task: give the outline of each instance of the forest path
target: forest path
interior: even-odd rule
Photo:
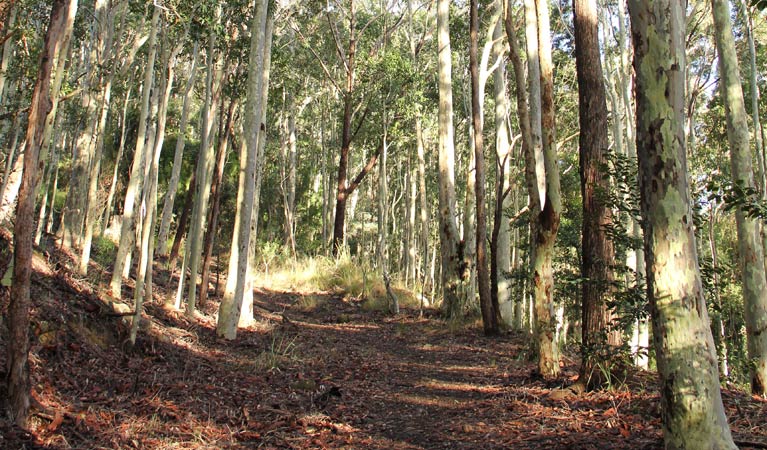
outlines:
[[[310,417],[320,418],[321,427],[309,427],[316,436],[313,445],[335,448],[442,448],[446,449],[511,448],[657,448],[659,444],[658,420],[642,414],[654,400],[645,395],[634,398],[627,390],[610,393],[591,394],[571,402],[547,400],[551,389],[566,384],[575,373],[574,367],[566,368],[561,379],[548,385],[532,377],[534,365],[526,361],[521,336],[505,335],[499,338],[484,338],[475,327],[453,329],[437,319],[420,317],[417,311],[406,310],[398,317],[363,310],[357,302],[330,295],[311,294],[309,303],[296,294],[261,292],[258,307],[282,318],[280,333],[296,344],[296,354],[301,363],[290,376],[317,381],[318,389],[302,399],[281,407],[288,410],[301,409]],[[327,396],[328,402],[314,402],[312,396],[322,395],[322,386],[339,388],[341,398]]]
[[[650,449],[662,447],[656,379],[649,372],[633,376],[626,387],[565,400],[551,399],[550,392],[570,383],[576,372],[575,362],[566,358],[561,378],[547,384],[534,376],[535,365],[526,360],[525,337],[508,333],[496,338],[483,338],[480,326],[454,327],[438,319],[432,310],[421,317],[418,311],[405,309],[397,316],[365,309],[360,301],[333,293],[256,291],[254,325],[240,331],[233,342],[215,336],[215,300],[204,306],[200,315],[191,320],[156,301],[146,305],[145,323],[135,349],[126,348],[123,319],[105,312],[99,290],[92,290],[105,276],[99,273],[89,283],[75,277],[56,261],[33,277],[33,342],[31,362],[36,403],[32,434],[13,428],[0,417],[0,448],[97,449],[259,449]],[[736,391],[723,392],[735,435],[749,441],[767,441],[767,405]],[[0,355],[6,345],[0,337]]]

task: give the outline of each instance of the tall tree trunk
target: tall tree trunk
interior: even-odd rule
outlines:
[[[356,32],[356,17],[355,0],[350,0],[348,13],[349,21],[349,45],[346,57],[346,82],[344,96],[344,109],[342,126],[341,147],[336,181],[337,185],[336,202],[333,232],[333,255],[337,257],[345,243],[345,238],[344,234],[345,228],[346,202],[351,192],[347,192],[348,161],[351,142],[352,138],[353,94],[355,83]]]
[[[265,130],[261,122],[263,103],[262,91],[265,80],[266,66],[265,62],[268,4],[267,0],[260,0],[256,5],[256,9],[251,26],[250,58],[248,68],[247,99],[243,113],[246,120],[245,137],[240,149],[240,172],[234,228],[230,254],[228,275],[223,299],[220,306],[216,334],[227,339],[235,339],[243,305],[243,299],[248,273],[248,257],[251,244],[251,225],[253,213],[259,135],[264,134]]]
[[[152,149],[149,171],[143,195],[142,208],[144,212],[144,219],[141,223],[141,240],[139,250],[139,263],[134,291],[134,299],[135,311],[132,323],[130,337],[131,346],[135,344],[143,308],[143,303],[153,300],[154,231],[157,214],[157,193],[159,170],[159,162],[163,148],[169,100],[172,93],[174,74],[175,60],[182,47],[178,46],[172,50],[166,34],[163,55],[166,76],[162,77],[160,84],[157,88],[158,93],[161,97],[159,101],[156,129],[154,133],[154,140],[148,142]]]
[[[510,280],[507,275],[511,269],[511,229],[509,221],[504,213],[512,207],[511,197],[508,191],[512,183],[511,170],[511,145],[509,133],[508,111],[509,103],[506,88],[507,77],[506,62],[504,55],[506,49],[503,38],[503,19],[497,22],[493,32],[493,59],[499,59],[499,64],[494,73],[495,133],[496,159],[497,157],[496,172],[500,175],[496,181],[497,187],[496,192],[500,197],[500,201],[496,201],[496,211],[494,215],[494,229],[498,221],[498,230],[495,242],[495,251],[491,251],[496,269],[491,275],[495,277],[495,282],[490,283],[496,291],[495,299],[501,319],[506,325],[512,325],[513,309]],[[504,0],[496,0],[494,7],[502,14],[504,10]]]
[[[455,160],[453,117],[452,68],[449,28],[449,0],[438,0],[437,7],[438,56],[439,88],[438,134],[439,142],[438,150],[439,168],[438,178],[439,190],[439,218],[441,265],[441,280],[443,292],[443,307],[445,315],[449,318],[457,318],[461,312],[464,294],[462,287],[467,274],[463,265],[462,250],[456,221]]]
[[[219,125],[218,149],[216,155],[216,165],[214,171],[214,177],[211,189],[211,208],[207,222],[208,224],[203,245],[203,253],[201,283],[199,302],[201,306],[207,302],[208,292],[208,288],[210,277],[210,267],[212,259],[215,240],[218,228],[218,222],[223,185],[225,164],[228,153],[229,140],[232,130],[232,122],[235,108],[237,103],[234,99],[230,101],[228,109],[223,108],[223,95],[220,108],[222,114],[226,114],[226,119],[221,119]]]
[[[722,314],[719,278],[719,261],[715,238],[715,225],[716,225],[719,206],[713,203],[709,215],[708,234],[712,265],[712,280],[714,297],[716,304],[714,309],[716,311],[711,319],[711,326],[714,339],[716,345],[719,364],[719,372],[721,379],[726,380],[729,376],[729,366],[728,359],[727,342]]]
[[[193,90],[196,78],[199,52],[199,43],[195,41],[194,46],[192,62],[186,87],[177,137],[172,170],[164,202],[158,236],[159,253],[162,255],[168,255],[168,239],[174,204],[180,178],[183,160],[183,154],[186,141],[186,130],[188,122],[189,113]]]
[[[196,174],[197,170],[195,166],[190,179],[185,198],[185,200],[182,212],[178,220],[178,224],[169,256],[168,263],[168,267],[171,271],[175,270],[176,262],[179,255],[181,246],[189,221],[194,200],[194,193],[196,190]]]
[[[580,135],[579,140],[580,180],[583,208],[582,243],[582,296],[581,300],[582,336],[581,353],[582,359],[577,386],[584,390],[598,388],[608,380],[603,377],[608,372],[601,370],[609,361],[613,352],[606,350],[611,346],[619,345],[619,336],[611,330],[612,314],[607,305],[610,298],[610,286],[613,278],[611,268],[614,264],[614,247],[607,231],[613,220],[611,208],[604,203],[605,195],[610,189],[609,177],[604,171],[608,141],[608,129],[606,95],[600,57],[597,4],[595,0],[573,0],[576,62],[578,82]]]
[[[96,45],[105,41],[99,35],[100,24],[106,20],[104,10],[107,6],[105,0],[95,0],[90,32],[92,36],[84,52],[86,54],[83,62],[86,71],[83,83],[83,89],[81,106],[84,111],[84,124],[81,135],[77,139],[77,143],[71,169],[70,176],[60,232],[62,245],[67,248],[80,248],[83,240],[84,219],[86,215],[89,173],[90,167],[95,160],[94,151],[96,147],[97,129],[101,91],[100,80],[102,61],[98,61],[98,54],[103,55],[103,50]]]
[[[296,104],[292,93],[288,92],[283,92],[283,118],[281,150],[281,161],[280,165],[281,173],[281,181],[280,185],[283,196],[284,222],[284,237],[285,243],[290,249],[293,255],[296,255],[295,229],[295,200],[296,178],[296,152],[297,148],[296,135]]]
[[[744,301],[748,348],[751,372],[751,386],[753,394],[763,397],[767,396],[767,325],[767,282],[765,275],[763,248],[760,239],[757,220],[748,216],[739,208],[736,212],[736,219]],[[725,105],[727,121],[727,133],[730,152],[731,171],[734,183],[746,188],[755,188],[749,132],[736,50],[730,20],[730,6],[728,0],[712,0],[715,38],[719,56],[720,88]]]
[[[694,234],[686,159],[684,125],[685,87],[685,6],[681,0],[629,0],[629,8],[634,48],[634,66],[636,70],[637,141],[648,288],[653,324],[653,332],[659,375],[662,383],[661,400],[665,448],[670,449],[690,449],[694,448],[735,449],[721,399],[715,349],[701,281]]]
[[[153,84],[157,37],[160,19],[160,7],[154,6],[152,16],[150,35],[148,43],[149,49],[143,83],[142,103],[140,112],[136,144],[129,180],[125,196],[124,203],[120,239],[114,265],[110,287],[111,295],[117,299],[121,298],[122,278],[126,263],[133,246],[135,237],[134,222],[136,197],[139,193],[144,164],[145,144],[149,111],[151,90]]]
[[[96,0],[96,26],[98,26],[96,63],[101,67],[105,66],[108,58],[113,57],[113,66],[108,74],[102,74],[97,78],[100,84],[104,77],[103,86],[99,86],[100,90],[99,96],[100,112],[98,121],[95,126],[94,143],[95,149],[90,165],[87,183],[88,188],[84,224],[84,229],[81,255],[78,269],[81,274],[86,274],[89,261],[94,231],[97,220],[100,215],[99,204],[97,200],[103,150],[108,113],[111,103],[111,90],[117,71],[116,63],[121,46],[119,37],[115,40],[114,49],[110,45],[113,40],[111,35],[114,22],[106,4],[105,0]],[[113,20],[110,27],[109,20]]]
[[[483,321],[483,327],[486,335],[494,335],[499,333],[498,315],[492,302],[490,291],[490,278],[487,253],[487,218],[485,198],[485,170],[483,132],[483,121],[481,115],[481,103],[478,46],[479,16],[478,11],[478,0],[471,0],[470,5],[470,65],[472,93],[472,121],[474,129],[473,137],[475,161],[476,227],[476,249],[478,288]]]
[[[101,221],[102,225],[102,234],[110,225],[112,214],[112,207],[118,180],[119,168],[122,158],[125,146],[126,133],[127,129],[127,114],[131,91],[131,82],[129,81],[127,90],[125,95],[125,99],[120,124],[121,132],[120,141],[115,159],[111,183]]]
[[[535,229],[535,213],[540,210],[539,191],[536,174],[536,162],[535,153],[541,135],[534,133],[532,116],[535,111],[528,103],[528,96],[526,74],[522,60],[515,28],[514,27],[511,0],[507,0],[504,20],[504,24],[509,44],[509,56],[514,71],[517,113],[520,126],[522,151],[525,161],[525,168],[524,172],[529,201],[529,213],[530,217],[529,224],[531,240]],[[527,303],[527,282],[524,282],[522,292],[520,310],[515,316],[520,318],[520,328],[522,324],[521,319],[524,315],[529,318]],[[532,60],[528,60],[528,67],[538,65]],[[528,44],[536,36],[528,34]],[[530,255],[532,268],[533,255]],[[535,247],[530,243],[531,251]],[[537,129],[539,134],[540,127],[536,125]]]
[[[207,63],[208,67],[205,99],[202,110],[201,137],[200,152],[198,156],[197,171],[197,187],[190,222],[189,235],[186,244],[185,252],[188,256],[190,276],[186,304],[186,315],[191,318],[194,314],[196,309],[198,271],[200,263],[202,246],[202,231],[204,227],[210,195],[210,188],[215,156],[212,147],[214,124],[216,115],[215,111],[217,102],[218,88],[222,80],[221,58],[216,56],[216,32],[211,32],[209,36],[209,43],[207,51]],[[217,13],[217,21],[221,20],[221,6]]]
[[[248,263],[245,289],[238,326],[243,327],[252,323],[254,318],[253,313],[253,284],[257,265],[256,260],[256,254],[258,230],[258,221],[260,209],[260,197],[263,179],[263,171],[265,163],[265,151],[268,133],[259,131],[257,151],[253,207],[250,231],[250,245],[248,251]],[[264,71],[261,89],[261,117],[262,131],[266,130],[271,62],[271,52],[274,23],[273,15],[269,14],[266,23],[264,51]]]
[[[377,198],[378,202],[378,221],[377,257],[379,267],[383,274],[388,274],[388,251],[387,247],[388,221],[388,179],[387,175],[388,155],[388,131],[386,122],[387,118],[386,106],[384,103],[383,108],[383,148],[380,156],[378,186]]]
[[[561,212],[561,204],[558,167],[556,157],[555,115],[553,97],[553,70],[551,56],[548,4],[526,0],[525,4],[527,31],[528,61],[531,109],[530,113],[535,165],[535,173],[539,203],[531,211],[533,234],[532,276],[533,280],[534,318],[539,371],[546,378],[555,378],[559,372],[559,349],[555,337],[557,326],[554,297],[554,285],[552,261]]]
[[[3,105],[6,97],[5,85],[7,80],[8,66],[12,58],[14,39],[10,38],[3,43],[2,54],[2,59],[0,59],[0,105]],[[5,32],[10,33],[15,24],[17,9],[12,3],[9,8],[7,19],[5,23]]]
[[[30,285],[34,230],[34,205],[39,177],[38,171],[39,153],[43,138],[46,119],[52,108],[52,98],[57,94],[51,91],[51,74],[54,57],[64,38],[71,32],[77,7],[77,0],[55,0],[52,6],[51,15],[40,58],[38,74],[31,100],[24,155],[25,162],[19,194],[14,227],[14,261],[13,276],[8,314],[7,376],[8,412],[14,423],[23,428],[27,427],[30,402],[31,386],[29,368]]]

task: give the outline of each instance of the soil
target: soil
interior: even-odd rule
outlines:
[[[34,391],[33,428],[25,432],[0,419],[0,448],[55,449],[218,449],[223,448],[316,449],[662,449],[657,381],[654,373],[633,370],[611,389],[579,395],[559,395],[577,376],[577,359],[565,358],[560,379],[547,382],[536,376],[524,335],[509,333],[493,338],[482,337],[480,326],[450,327],[433,311],[404,310],[397,316],[363,309],[360,300],[329,292],[277,292],[263,287],[255,292],[255,323],[227,342],[215,335],[215,300],[204,306],[200,315],[192,319],[162,305],[168,274],[157,268],[158,298],[146,306],[146,323],[134,348],[127,345],[126,319],[104,307],[106,295],[93,287],[108,282],[108,273],[94,265],[90,279],[79,279],[70,273],[66,256],[55,252],[38,255],[33,285],[34,300],[31,363]],[[767,448],[767,403],[736,390],[722,391],[733,432],[742,448]],[[4,358],[6,341],[0,341],[0,357]]]

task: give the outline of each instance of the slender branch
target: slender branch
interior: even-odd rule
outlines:
[[[351,137],[351,141],[353,141],[356,137],[365,121],[370,109],[370,104],[368,104],[363,112],[363,113],[358,122]]]
[[[324,62],[320,57],[301,32],[295,24],[291,20],[290,27],[295,31],[306,48],[309,49],[312,54],[317,61],[321,66],[327,78],[338,92],[342,92],[343,91],[336,81],[332,76]]]
[[[349,73],[350,69],[346,56],[342,47],[341,47],[335,22],[331,20],[329,12],[326,15],[336,49],[337,53],[343,64],[347,74]]]

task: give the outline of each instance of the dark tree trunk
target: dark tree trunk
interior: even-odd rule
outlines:
[[[579,379],[577,385],[586,390],[600,387],[605,381],[602,374],[606,372],[596,368],[609,361],[608,345],[618,345],[618,334],[610,332],[611,313],[607,306],[612,275],[611,270],[614,260],[613,241],[607,236],[607,228],[612,221],[611,209],[605,204],[606,194],[610,188],[608,176],[602,171],[606,161],[605,155],[608,145],[606,96],[599,49],[597,4],[595,0],[573,0],[574,12],[576,64],[579,92],[579,109],[580,131],[579,141],[580,177],[583,211],[582,238],[582,344],[581,348],[582,360]]]
[[[175,270],[175,264],[179,254],[182,240],[187,228],[194,201],[194,194],[196,187],[196,166],[192,173],[188,190],[187,191],[184,205],[182,213],[179,218],[176,232],[169,257],[168,266],[171,271]]]
[[[40,58],[38,77],[32,94],[24,155],[24,166],[18,199],[14,229],[14,268],[10,302],[8,311],[9,329],[7,352],[7,365],[8,412],[13,421],[22,428],[26,428],[29,413],[31,390],[28,355],[29,349],[29,325],[31,265],[35,227],[34,220],[36,190],[39,179],[39,153],[43,139],[44,125],[52,107],[50,83],[53,60],[63,38],[71,29],[77,7],[77,0],[55,0],[52,7],[49,25],[45,37],[43,49]]]
[[[356,20],[354,0],[351,0],[349,10],[349,46],[347,55],[346,78],[346,91],[344,97],[344,109],[341,152],[339,162],[337,181],[337,194],[332,246],[333,255],[337,257],[344,242],[345,209],[348,196],[352,191],[346,186],[348,174],[348,158],[352,137],[352,105],[353,99],[356,46],[356,39],[355,32]]]
[[[494,335],[499,333],[499,326],[497,309],[493,305],[490,289],[490,274],[488,270],[487,245],[487,217],[485,199],[485,167],[483,147],[483,127],[481,115],[480,94],[480,85],[478,63],[478,30],[479,26],[478,9],[478,0],[471,0],[470,5],[470,65],[472,93],[472,118],[474,129],[475,172],[476,220],[476,243],[477,277],[484,331],[485,335]],[[496,304],[497,302],[497,286],[496,288]]]
[[[203,256],[201,280],[200,295],[198,301],[200,307],[206,303],[208,294],[208,287],[210,276],[210,268],[215,238],[218,227],[218,222],[220,207],[221,192],[223,185],[224,168],[226,159],[229,140],[232,130],[232,122],[234,109],[236,105],[236,101],[232,100],[226,113],[227,115],[226,121],[220,120],[219,136],[220,136],[216,157],[216,166],[214,172],[214,178],[212,183],[211,198],[212,205],[207,223],[209,228],[206,231],[203,246]],[[221,111],[224,112],[223,105],[223,95],[222,102]]]

